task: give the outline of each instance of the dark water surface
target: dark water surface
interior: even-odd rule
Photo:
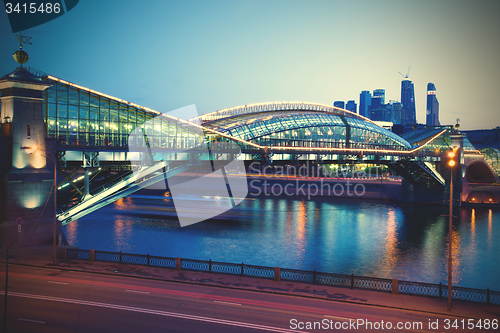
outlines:
[[[172,203],[159,192],[148,191],[135,196],[122,199],[64,227],[64,231],[70,244],[82,248],[197,259],[201,259],[300,269],[388,278],[413,281],[436,283],[447,281],[448,225],[447,207],[403,204],[391,202],[338,199],[315,199],[308,201],[301,198],[277,197],[248,198],[235,208],[216,219],[181,228],[174,216]],[[453,224],[453,284],[467,287],[500,290],[500,210],[489,209],[455,208],[454,215],[458,217]]]

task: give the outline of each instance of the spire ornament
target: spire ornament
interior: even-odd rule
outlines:
[[[32,45],[31,41],[30,41],[32,37],[24,36],[23,36],[21,32],[20,34],[16,34],[17,38],[16,42],[17,41],[20,43],[19,50],[17,51],[12,55],[15,61],[18,62],[21,66],[29,60],[29,57],[27,53],[22,49],[23,47],[23,43]]]

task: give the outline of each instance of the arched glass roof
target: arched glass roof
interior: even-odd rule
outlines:
[[[353,112],[338,107],[315,103],[291,101],[292,102],[276,102],[258,103],[238,106],[204,114],[191,120],[192,122],[204,124],[205,123],[231,117],[236,117],[252,113],[283,111],[302,111],[306,112],[311,111],[327,112],[332,114],[351,117],[371,122],[371,120]]]
[[[281,146],[295,145],[303,146],[306,141],[308,147],[318,146],[323,147],[358,148],[367,149],[388,148],[402,150],[411,149],[411,145],[405,140],[393,133],[373,123],[357,117],[355,118],[324,111],[281,110],[277,111],[256,112],[225,118],[204,123],[204,126],[240,139],[249,141],[264,145]]]
[[[347,121],[351,127],[351,140],[353,140],[353,129],[366,131],[374,133],[378,140],[382,140],[384,141],[373,142],[380,144],[400,146],[410,149],[412,148],[411,144],[396,134],[388,130],[373,123],[358,119],[345,117]],[[359,137],[357,141],[363,140],[365,138]]]

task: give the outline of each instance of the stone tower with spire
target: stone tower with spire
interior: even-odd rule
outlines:
[[[14,53],[13,58],[21,65],[12,72],[0,78],[1,110],[0,153],[2,157],[0,164],[0,248],[7,249],[50,242],[53,237],[54,205],[54,175],[53,170],[55,159],[49,162],[46,157],[49,153],[55,156],[55,141],[46,138],[43,116],[43,91],[52,85],[30,72],[22,65],[28,61],[28,55],[22,48],[23,36],[20,36],[20,49]],[[57,228],[60,234],[60,223]],[[20,223],[22,228],[17,227]]]

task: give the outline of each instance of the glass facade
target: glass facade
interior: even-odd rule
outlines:
[[[150,139],[149,143],[151,147],[184,149],[198,145],[203,139],[198,131],[193,130],[192,126],[162,114],[152,112],[145,109],[117,99],[75,86],[52,80],[48,80],[55,84],[53,86],[45,90],[45,120],[48,136],[58,138],[58,145],[98,147],[128,147],[129,141],[136,146],[142,144],[145,140],[137,140],[129,135],[137,127],[143,126],[146,121],[148,121],[144,131]]]
[[[365,90],[360,93],[360,101],[359,114],[362,116],[370,118],[371,104],[371,94],[370,92]]]
[[[101,147],[125,149],[130,145],[140,147],[145,141],[141,138],[135,138],[132,133],[147,134],[150,147],[184,149],[200,145],[204,139],[199,130],[193,125],[122,100],[49,76],[48,80],[54,84],[44,92],[45,119],[48,136],[57,138],[59,145],[78,147]],[[283,103],[274,103],[271,111],[266,103],[260,110],[258,105],[251,106],[251,113],[231,113],[203,124],[208,130],[212,129],[240,140],[244,140],[263,146],[377,149],[408,150],[412,147],[406,140],[393,133],[354,114],[343,112],[332,113],[331,110],[303,110],[309,108],[317,108],[321,106],[300,104],[300,109],[292,109],[298,105]],[[203,135],[213,136],[212,140],[225,140],[207,132]],[[139,127],[143,127],[143,131],[133,131]],[[290,109],[278,109],[284,105]]]
[[[403,124],[404,126],[416,124],[416,112],[415,105],[414,88],[414,84],[409,80],[406,79],[401,82],[401,101],[403,108]]]
[[[439,103],[436,96],[436,86],[432,83],[428,83],[427,88],[427,97],[426,120],[426,126],[440,126],[439,117]]]
[[[395,134],[377,125],[360,119],[336,115],[325,112],[283,111],[256,113],[228,118],[206,124],[207,127],[243,140],[247,140],[261,145],[276,146],[322,147],[347,148],[408,150],[412,148],[408,142]]]
[[[347,122],[350,126],[351,130],[350,143],[350,148],[367,148],[378,149],[378,148],[402,150],[410,149],[412,147],[408,142],[392,132],[382,127],[376,125],[372,123],[352,118],[346,118]]]

